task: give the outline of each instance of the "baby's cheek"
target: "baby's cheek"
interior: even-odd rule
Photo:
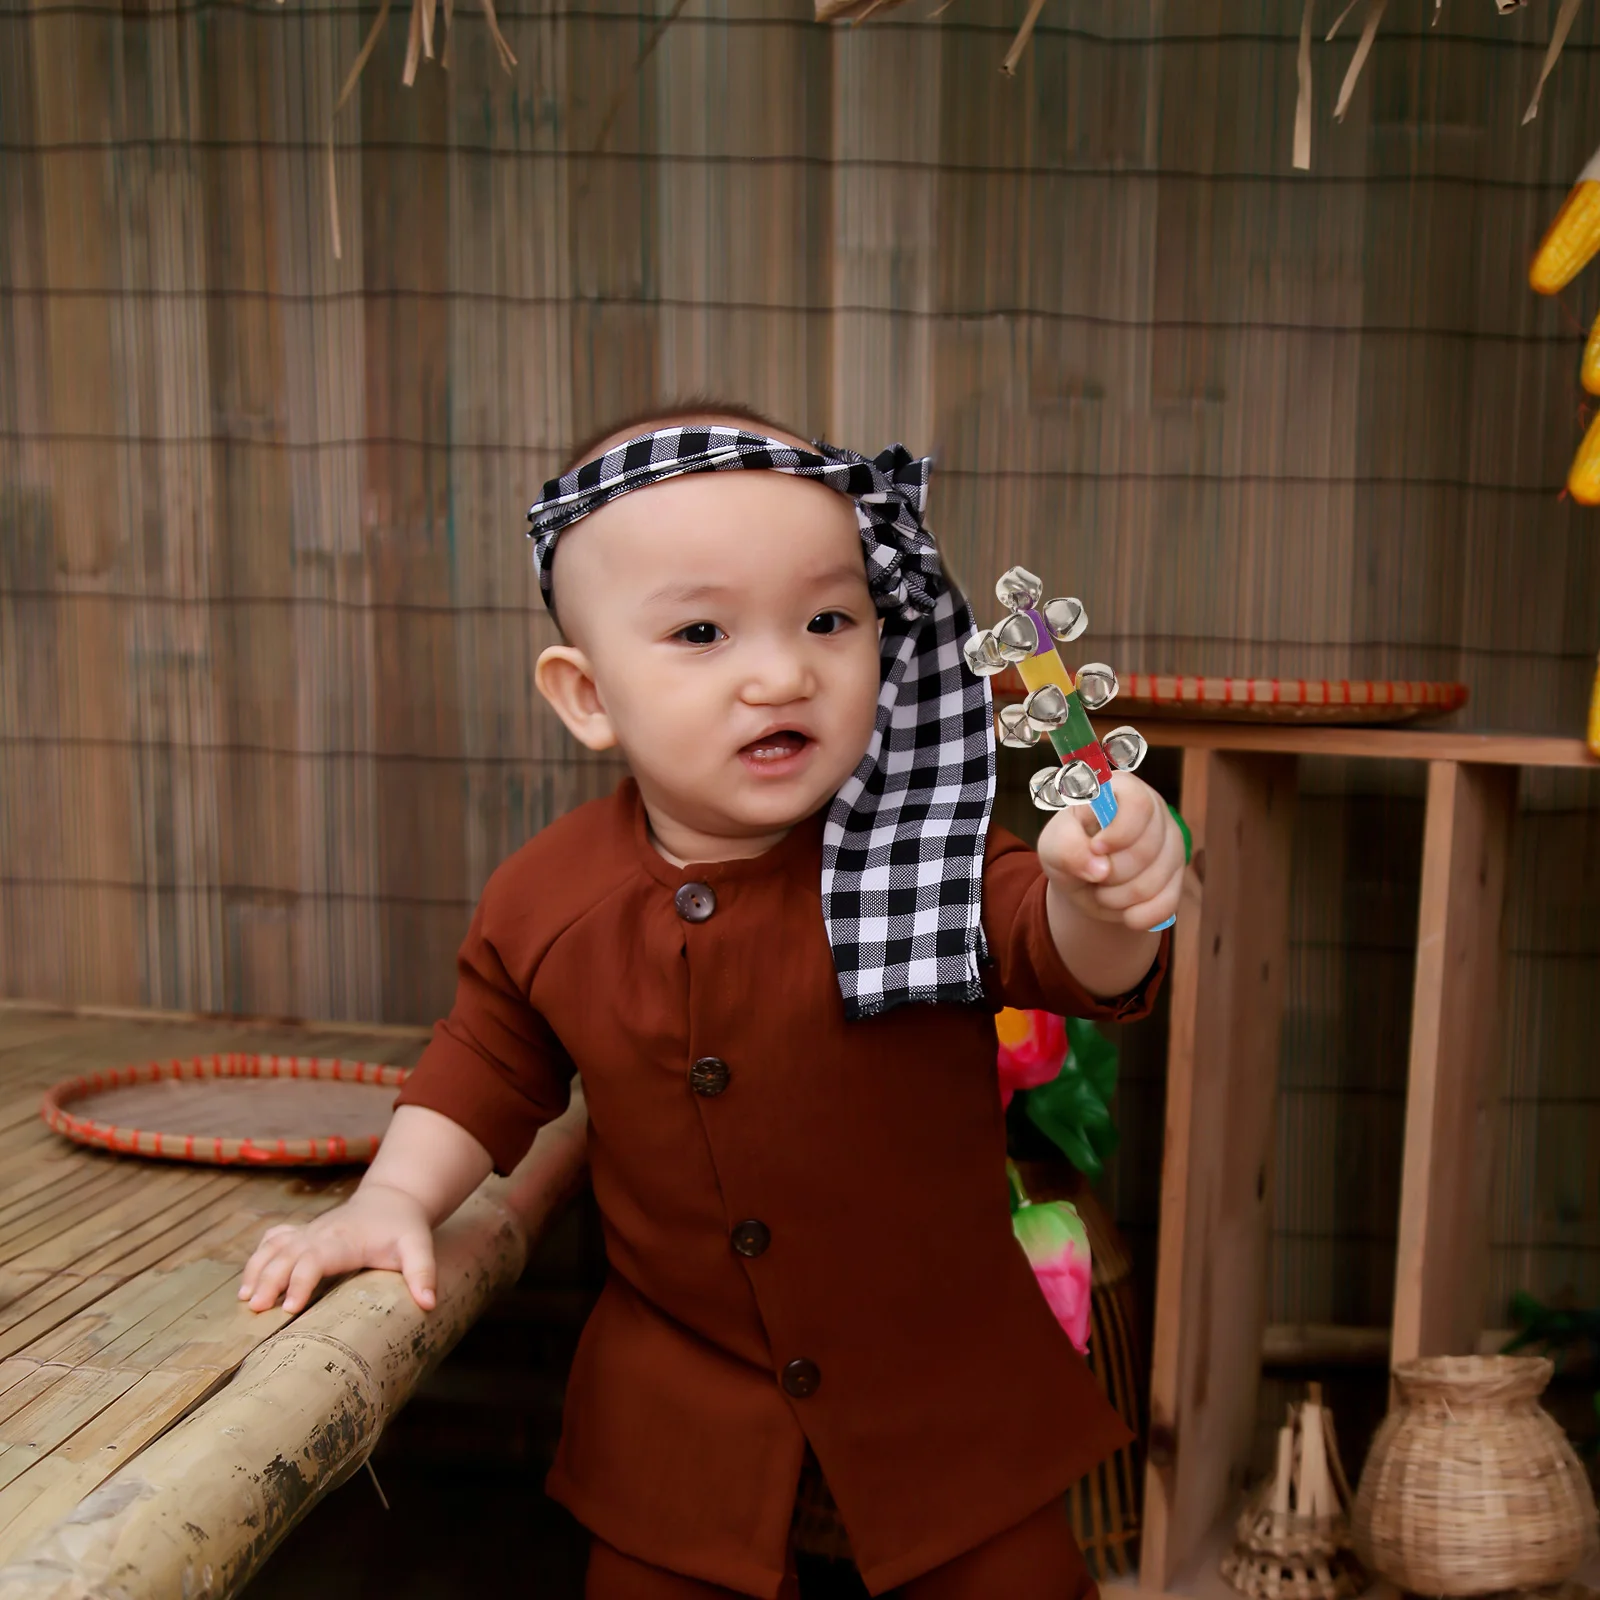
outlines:
[[[854,731],[859,733],[863,753],[875,725],[877,705],[881,684],[880,660],[874,638],[870,651],[853,651],[851,666],[840,686],[841,699],[848,708],[849,720]]]

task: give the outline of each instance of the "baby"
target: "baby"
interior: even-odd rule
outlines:
[[[987,687],[960,658],[972,615],[946,581],[921,516],[928,467],[897,447],[872,460],[806,441],[754,413],[718,403],[645,418],[594,441],[530,512],[542,590],[564,635],[538,659],[536,685],[580,744],[623,752],[631,775],[615,792],[554,822],[494,872],[459,952],[457,1000],[403,1091],[379,1154],[351,1201],[304,1227],[272,1229],[245,1267],[240,1294],[255,1309],[304,1307],[320,1278],[365,1266],[398,1270],[423,1309],[435,1303],[431,1233],[489,1173],[510,1171],[583,1077],[593,1187],[605,1230],[610,1274],[573,1362],[562,1442],[548,1488],[591,1531],[590,1600],[799,1595],[793,1519],[801,1477],[833,1498],[867,1591],[919,1600],[1073,1600],[1093,1589],[1066,1522],[1062,1491],[1127,1436],[1049,1310],[1011,1233],[993,1015],[1002,1004],[1118,1021],[1146,1012],[1166,958],[1154,926],[1177,911],[1185,849],[1165,806],[1133,775],[1116,775],[1117,819],[1091,838],[1076,808],[1052,816],[1035,852],[988,822],[995,778]]]

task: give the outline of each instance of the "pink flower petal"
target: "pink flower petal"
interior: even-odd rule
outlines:
[[[1013,1216],[1013,1227],[1054,1315],[1080,1354],[1088,1349],[1092,1284],[1092,1266],[1086,1231],[1075,1208],[1066,1201],[1024,1207]]]

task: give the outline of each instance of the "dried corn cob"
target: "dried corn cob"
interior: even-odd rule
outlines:
[[[1529,279],[1532,288],[1541,294],[1554,295],[1564,288],[1600,249],[1600,149],[1584,168],[1543,239],[1530,270]]]
[[[1600,314],[1597,314],[1586,345],[1581,368],[1581,380],[1585,389],[1594,394],[1600,395]]]
[[[1600,412],[1590,425],[1575,457],[1568,478],[1567,489],[1574,500],[1588,506],[1600,505]]]
[[[1600,758],[1600,662],[1597,662],[1597,669],[1590,702],[1587,733],[1587,742],[1591,753]]]

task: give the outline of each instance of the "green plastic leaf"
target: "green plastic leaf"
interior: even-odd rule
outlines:
[[[1118,1148],[1119,1138],[1109,1106],[1117,1081],[1117,1049],[1090,1022],[1070,1018],[1065,1020],[1070,1048],[1060,1073],[1050,1082],[1025,1093],[1025,1114],[1091,1182],[1102,1173],[1105,1160]]]
[[[1027,1092],[1026,1111],[1030,1121],[1055,1143],[1070,1162],[1091,1181],[1097,1179],[1103,1169],[1103,1162],[1084,1130],[1080,1118],[1074,1115],[1070,1102],[1063,1104],[1063,1097],[1051,1094],[1057,1085],[1053,1084]]]
[[[1082,1019],[1072,1018],[1066,1020],[1069,1049],[1068,1064],[1075,1062],[1102,1100],[1107,1103],[1114,1097],[1117,1081],[1118,1055],[1116,1048],[1092,1023]]]

